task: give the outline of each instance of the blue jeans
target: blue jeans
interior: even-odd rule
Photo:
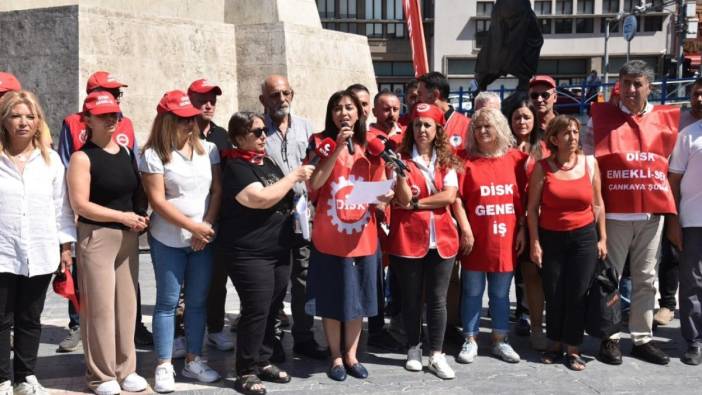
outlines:
[[[212,248],[209,244],[202,251],[196,252],[189,247],[177,248],[167,246],[155,239],[149,234],[150,251],[155,274],[157,294],[153,320],[154,347],[159,360],[171,360],[174,333],[175,329],[175,313],[181,287],[185,282],[187,286],[185,290],[185,314],[184,321],[188,354],[201,355],[206,322],[206,307],[213,266],[212,262]]]
[[[480,315],[482,307],[482,298],[484,293],[486,280],[488,284],[489,306],[493,332],[498,335],[506,335],[509,330],[509,293],[513,272],[481,272],[462,269],[461,275],[462,287],[461,314],[463,331],[466,336],[477,336],[479,329]]]

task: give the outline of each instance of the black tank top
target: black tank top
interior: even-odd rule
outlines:
[[[134,196],[139,186],[138,174],[133,161],[132,154],[126,147],[120,147],[119,153],[111,154],[89,140],[81,149],[88,157],[90,162],[90,172],[91,180],[89,201],[98,205],[119,211],[128,212],[134,211]],[[97,222],[80,216],[78,220],[84,223],[119,229],[127,229],[123,224],[114,222]]]

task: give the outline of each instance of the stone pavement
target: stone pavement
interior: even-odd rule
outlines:
[[[599,344],[595,339],[587,338],[582,352],[589,363],[584,372],[572,372],[562,365],[547,366],[540,363],[538,354],[530,350],[526,339],[511,335],[511,343],[524,360],[517,364],[508,364],[489,356],[489,319],[484,319],[481,324],[480,349],[479,356],[472,365],[461,365],[455,362],[453,357],[459,350],[455,347],[447,347],[448,360],[456,372],[456,380],[442,381],[429,372],[414,373],[404,370],[404,355],[362,349],[359,356],[370,372],[368,380],[358,380],[350,377],[343,383],[334,382],[326,377],[326,362],[292,358],[291,335],[287,333],[284,340],[289,360],[280,366],[292,374],[293,380],[288,384],[267,384],[269,393],[284,394],[330,393],[341,394],[388,394],[411,393],[453,394],[536,393],[542,394],[657,393],[702,394],[702,367],[693,367],[682,364],[679,358],[685,347],[679,332],[679,323],[677,319],[670,325],[656,329],[656,340],[662,342],[663,349],[671,355],[672,361],[668,366],[652,365],[627,356],[622,366],[611,366],[600,363],[593,357]],[[43,316],[43,331],[37,367],[38,376],[41,382],[55,394],[88,392],[83,379],[84,367],[82,351],[64,354],[55,353],[57,345],[66,334],[66,301],[57,297],[50,289]],[[209,364],[226,378],[212,385],[200,385],[179,375],[183,365],[182,359],[175,362],[178,393],[203,394],[234,393],[232,377],[234,354],[205,348]],[[141,258],[140,279],[145,323],[150,326],[155,297],[155,290],[152,266],[148,254],[142,254]],[[155,359],[151,350],[138,350],[138,372],[152,383]],[[227,300],[227,315],[230,320],[238,313],[238,302],[230,282]],[[625,354],[630,350],[631,342],[626,336],[622,341]],[[317,321],[317,339],[322,340],[321,323]]]

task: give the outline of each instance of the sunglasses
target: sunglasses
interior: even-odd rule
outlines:
[[[260,138],[266,132],[266,128],[258,128],[248,131],[251,133],[257,138]]]
[[[544,100],[548,100],[551,96],[552,94],[549,92],[533,92],[529,95],[532,100],[536,100],[540,97]]]

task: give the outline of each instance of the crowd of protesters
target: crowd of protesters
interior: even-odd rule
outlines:
[[[328,359],[328,378],[339,381],[370,376],[358,353],[364,318],[368,318],[368,345],[407,354],[405,369],[415,372],[424,370],[423,355],[428,355],[427,369],[443,380],[457,376],[443,351],[451,331],[460,326],[462,345],[454,360],[463,364],[476,363],[484,292],[487,286],[492,333],[489,352],[505,362],[518,363],[521,357],[510,344],[510,289],[514,281],[517,295],[514,332],[527,337],[545,365],[560,362],[576,372],[587,368],[580,351],[585,333],[602,338],[597,358],[606,364],[622,364],[620,321],[605,333],[591,333],[596,273],[609,268],[620,278],[627,267],[631,288],[628,328],[633,341],[631,356],[656,364],[668,364],[669,356],[652,341],[653,322],[666,325],[675,309],[676,279],[661,281],[661,309],[655,312],[657,271],[663,250],[678,257],[681,331],[688,346],[680,360],[694,366],[702,362],[702,121],[702,78],[691,86],[690,111],[648,102],[654,72],[643,60],[624,63],[611,102],[592,104],[588,123],[556,112],[556,81],[548,75],[535,75],[525,96],[501,103],[499,96],[485,91],[476,97],[472,118],[459,113],[448,103],[449,81],[437,71],[421,76],[406,88],[407,113],[400,115],[401,100],[386,90],[371,98],[368,89],[359,83],[334,93],[328,100],[323,130],[315,134],[310,121],[290,113],[295,92],[285,76],[271,75],[260,85],[262,110],[233,113],[225,130],[212,122],[221,88],[207,79],[195,80],[188,89],[167,91],[156,105],[151,131],[143,147],[138,147],[131,122],[119,106],[125,85],[103,70],[90,76],[82,111],[65,118],[55,153],[39,100],[8,73],[0,73],[0,356],[0,394],[46,394],[35,373],[44,302],[49,285],[71,291],[69,334],[58,349],[69,352],[83,346],[87,387],[98,395],[145,391],[149,384],[137,371],[136,346],[153,345],[158,360],[153,372],[155,392],[166,393],[176,390],[173,358],[186,358],[181,375],[208,384],[222,377],[203,359],[203,343],[235,354],[236,390],[248,394],[266,394],[263,382],[288,383],[292,377],[277,365],[286,359],[282,343],[283,300],[291,284],[294,352],[303,358]],[[139,235],[147,232],[156,288],[152,335],[142,322],[139,286]],[[241,304],[235,342],[224,326],[227,276],[232,280]],[[389,182],[389,189],[369,203],[349,203],[348,198],[357,182]],[[314,317],[320,317],[328,349],[314,341]],[[595,314],[610,315],[605,302]]]

